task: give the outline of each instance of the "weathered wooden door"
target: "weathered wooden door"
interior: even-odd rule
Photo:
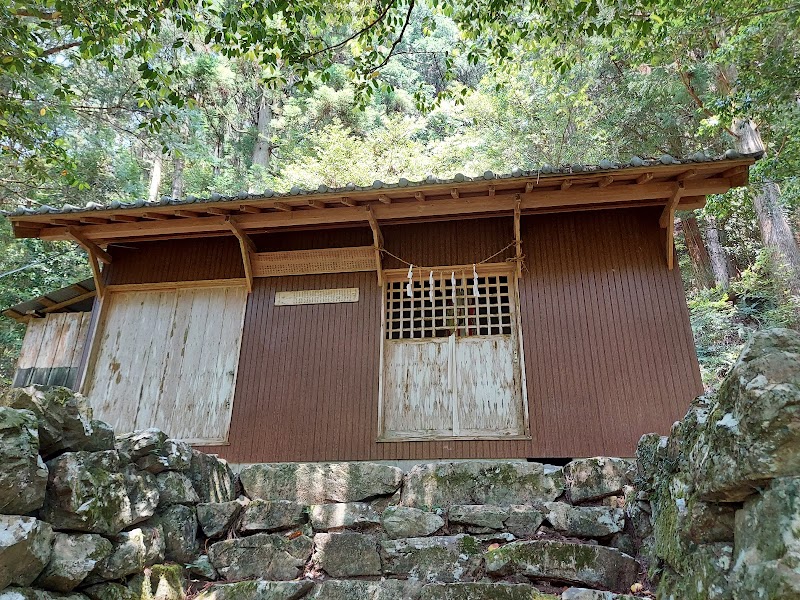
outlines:
[[[527,417],[517,314],[517,294],[513,269],[493,266],[490,274],[479,276],[476,283],[471,276],[441,268],[435,269],[433,292],[426,272],[412,286],[412,297],[406,291],[407,281],[390,281],[386,283],[380,411],[380,440],[420,440],[444,438],[490,439],[523,437],[527,435]]]

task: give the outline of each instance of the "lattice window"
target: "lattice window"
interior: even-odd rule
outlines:
[[[386,340],[419,339],[448,337],[454,334],[459,337],[499,335],[510,335],[512,331],[512,279],[508,274],[477,277],[478,297],[474,295],[472,276],[455,277],[455,292],[450,276],[435,280],[433,301],[430,297],[430,287],[428,279],[413,281],[413,296],[409,297],[406,290],[407,280],[387,282],[385,289],[386,297]]]

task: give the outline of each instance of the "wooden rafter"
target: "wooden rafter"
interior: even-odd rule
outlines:
[[[256,253],[256,247],[250,238],[237,224],[232,218],[228,217],[226,220],[227,225],[239,241],[247,285],[248,294],[252,291],[253,279],[252,254]]]
[[[675,212],[679,202],[685,191],[685,184],[681,181],[676,184],[672,195],[668,200],[661,214],[659,222],[661,228],[666,228],[666,257],[668,269],[672,271],[674,264],[674,226]]]
[[[383,273],[381,253],[381,249],[383,246],[383,237],[376,218],[370,207],[366,207],[367,218],[372,232],[377,275],[378,286],[383,287]]]
[[[68,227],[68,234],[72,239],[86,250],[90,254],[106,264],[110,264],[112,261],[111,255],[101,248],[95,243],[84,236],[83,234],[73,227]]]
[[[378,201],[384,204],[391,204],[392,201],[390,197],[384,194],[380,194],[378,197]]]

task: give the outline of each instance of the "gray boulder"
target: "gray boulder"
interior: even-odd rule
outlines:
[[[159,495],[159,505],[164,506],[174,504],[197,504],[200,498],[194,489],[191,481],[185,474],[174,471],[164,471],[155,476],[155,480]]]
[[[314,536],[314,543],[315,551],[312,559],[314,563],[332,577],[341,578],[364,576],[373,576],[381,574],[381,560],[375,537],[355,532],[341,532],[339,533],[319,533]]]
[[[512,505],[509,509],[509,515],[504,524],[507,531],[517,537],[530,537],[536,534],[544,519],[544,516],[540,510],[530,505]]]
[[[52,592],[34,588],[20,587],[10,587],[0,592],[0,600],[87,600],[87,597],[80,593],[75,592],[67,594]]]
[[[198,525],[196,517],[195,507],[177,504],[159,510],[152,522],[161,526],[163,530],[165,543],[165,559],[182,563],[190,563],[200,555],[200,545],[197,537]]]
[[[419,583],[394,579],[386,579],[379,581],[357,580],[327,580],[316,584],[313,590],[306,598],[316,600],[416,600],[420,587]]]
[[[97,565],[93,573],[103,579],[114,580],[140,572],[146,567],[156,564],[164,560],[165,556],[165,544],[164,533],[160,526],[154,527],[142,527],[118,534],[114,539],[112,552]]]
[[[171,440],[167,440],[160,446],[155,448],[143,456],[139,457],[136,461],[136,465],[141,469],[157,474],[167,470],[184,472],[188,470],[191,464],[192,450],[190,445],[181,441]]]
[[[309,506],[309,513],[312,526],[315,530],[322,531],[339,528],[361,528],[379,524],[381,519],[368,503],[356,502],[352,503],[333,503]]]
[[[395,467],[373,463],[295,463],[257,464],[246,467],[241,470],[239,477],[247,496],[269,500],[289,500],[305,504],[323,504],[327,502],[353,502],[362,501],[376,496],[391,495],[398,489],[402,480],[402,471]]]
[[[69,592],[78,587],[94,568],[112,553],[112,543],[98,534],[77,534],[55,533],[55,538],[51,559],[45,568],[35,581],[34,586],[58,592]]]
[[[292,501],[278,500],[268,501],[257,499],[252,501],[245,507],[243,516],[239,525],[239,530],[243,532],[274,531],[295,527],[307,521],[307,517],[304,505]]]
[[[189,574],[203,579],[214,580],[218,579],[218,574],[206,554],[200,556],[191,563],[187,565],[187,570]]]
[[[215,584],[205,589],[195,597],[195,600],[296,600],[304,596],[313,586],[313,582],[309,580],[293,581],[270,581],[258,580],[256,581],[245,581],[236,583],[220,584]]]
[[[768,490],[746,502],[743,508],[736,513],[735,553],[734,564],[731,575],[734,582],[734,594],[737,599],[754,598],[774,599],[791,598],[800,598],[800,476],[773,479]]]
[[[156,428],[135,431],[121,435],[116,438],[116,448],[121,458],[125,462],[135,462],[144,457],[151,454],[159,454],[168,440],[168,436],[162,431]]]
[[[92,443],[91,411],[84,397],[66,388],[61,387],[45,388],[38,385],[25,388],[11,388],[0,400],[0,405],[8,406],[12,408],[29,410],[35,414],[38,422],[39,452],[42,457],[47,459],[61,452],[82,450]]]
[[[0,483],[0,514],[26,514],[38,509],[43,505],[48,474],[47,469],[39,454],[38,422],[35,413],[28,410],[0,407]]]
[[[172,564],[157,564],[141,573],[137,574],[129,580],[128,585],[140,600],[186,600],[186,582],[182,565]]]
[[[546,519],[556,530],[569,536],[582,537],[605,537],[621,531],[624,527],[624,513],[623,509],[602,506],[594,507],[575,507],[559,502],[551,502],[544,505],[546,511]]]
[[[469,535],[460,534],[453,536],[440,536],[381,541],[384,570],[386,574],[405,576],[411,580],[425,582],[441,582],[468,581],[474,579],[482,563],[482,552],[477,540]]]
[[[50,560],[54,536],[51,527],[48,523],[29,517],[0,515],[0,590],[10,585],[27,586],[31,584],[42,571]]]
[[[234,501],[226,502],[201,503],[196,506],[196,513],[199,524],[205,536],[209,538],[220,537],[230,530],[234,522],[239,516],[244,508],[248,503],[246,498],[241,498]]]
[[[700,434],[688,454],[697,492],[704,501],[741,502],[770,479],[800,474],[800,390],[800,333],[787,329],[770,329],[754,333],[716,395],[716,401],[704,419]]]
[[[130,503],[130,516],[126,523],[126,527],[138,523],[145,521],[155,514],[156,509],[160,502],[160,496],[156,479],[151,473],[139,470],[132,465],[126,465],[122,471],[125,481],[125,487]]]
[[[192,449],[189,469],[187,473],[201,502],[207,503],[212,502],[226,502],[235,500],[237,496],[234,475],[227,462],[215,456],[203,453]]]
[[[88,452],[66,452],[47,463],[49,474],[46,498],[42,513],[44,519],[53,524],[56,529],[98,533],[108,535],[115,534],[136,520],[128,493],[126,480],[121,472],[119,459],[116,451]]]
[[[564,490],[564,477],[561,469],[536,463],[519,462],[470,461],[466,462],[445,462],[417,465],[407,474],[402,494],[402,505],[426,509],[437,507],[447,508],[453,505],[473,505],[486,504],[504,506],[535,503],[555,500]]]
[[[522,575],[532,579],[540,579],[560,581],[620,591],[628,588],[638,579],[639,565],[633,558],[615,549],[597,545],[575,543],[553,540],[516,541],[486,553],[486,572],[492,576]]]
[[[620,493],[625,485],[629,482],[628,476],[631,466],[628,461],[618,458],[597,457],[573,460],[564,467],[564,473],[566,478],[567,494],[572,503],[576,503],[593,500]]]
[[[486,505],[455,505],[450,507],[448,514],[449,521],[455,523],[481,528],[499,530],[503,528],[504,522],[509,517],[509,508],[505,507]]]
[[[90,586],[81,590],[83,594],[92,600],[137,600],[133,591],[127,586],[117,583],[106,582]]]
[[[234,581],[251,578],[261,578],[271,580],[293,580],[301,575],[304,567],[312,552],[312,539],[304,535],[289,539],[285,536],[274,534],[259,533],[246,537],[221,541],[211,545],[208,550],[208,556],[213,566],[223,578]]]
[[[92,419],[90,423],[92,431],[89,437],[81,449],[87,451],[95,452],[115,449],[115,433],[110,425],[102,421]]]
[[[388,536],[393,539],[419,537],[424,537],[432,534],[444,526],[444,520],[437,514],[410,507],[396,506],[389,506],[384,511],[381,518],[382,525]]]
[[[484,582],[462,582],[460,583],[437,583],[425,585],[422,589],[418,600],[556,600],[555,596],[540,594],[532,586],[523,584]]]

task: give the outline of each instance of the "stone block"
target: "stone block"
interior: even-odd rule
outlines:
[[[52,556],[46,567],[34,582],[34,586],[58,592],[69,592],[78,587],[94,568],[112,553],[112,543],[98,534],[77,534],[55,533]]]
[[[398,489],[402,480],[402,471],[395,467],[373,463],[347,462],[349,463],[287,463],[251,465],[242,469],[239,477],[247,496],[252,499],[259,498],[266,500],[289,500],[305,504],[323,504],[329,502],[353,502],[362,501],[376,496],[391,495]]]
[[[584,544],[553,540],[516,541],[486,553],[486,570],[490,576],[521,575],[533,579],[555,580],[620,591],[628,589],[638,578],[639,564],[631,557],[615,549],[597,545]]]
[[[530,585],[497,582],[473,582],[469,583],[452,583],[446,584],[438,583],[425,585],[420,592],[419,600],[558,600],[557,596],[541,593]]]
[[[304,567],[312,552],[312,539],[303,535],[292,538],[276,534],[259,533],[251,536],[217,542],[209,547],[208,554],[211,563],[221,576],[228,580],[238,580],[252,578],[261,578],[271,580],[293,580],[301,575]]]
[[[412,538],[381,541],[384,572],[390,575],[397,575],[407,577],[412,581],[431,582],[443,582],[470,581],[474,579],[482,563],[482,550],[476,538],[468,535],[460,534],[453,536],[443,536]]]
[[[191,481],[184,473],[173,471],[164,471],[155,476],[155,480],[159,495],[159,505],[164,506],[175,504],[185,504],[190,505],[199,503],[199,497],[194,489]]]
[[[96,575],[100,578],[108,580],[116,580],[140,572],[146,567],[156,564],[164,560],[165,556],[165,543],[164,532],[160,526],[154,527],[142,527],[118,534],[113,541],[113,550],[106,558],[98,563],[90,577]]]
[[[205,503],[214,502],[226,502],[235,500],[237,496],[234,475],[227,462],[213,455],[207,454],[191,449],[190,467],[187,473],[201,502]]]
[[[50,559],[54,537],[52,529],[49,524],[31,517],[13,516],[0,515],[0,590],[10,585],[27,586],[33,582],[46,566]]]
[[[332,503],[309,506],[309,514],[311,523],[314,530],[323,531],[339,528],[351,528],[355,529],[367,527],[380,523],[381,518],[372,508],[369,503],[355,502],[351,503]]]
[[[0,514],[23,515],[39,509],[43,505],[48,476],[47,468],[39,455],[38,421],[35,413],[29,410],[0,407],[0,483]]]
[[[209,538],[214,538],[222,536],[229,531],[247,504],[247,500],[243,498],[228,502],[222,502],[202,503],[198,504],[196,508],[198,521],[205,536]]]
[[[503,528],[504,522],[509,517],[509,511],[508,507],[504,507],[487,505],[454,505],[449,508],[448,513],[448,517],[450,522],[481,528],[485,528],[499,530]]]
[[[531,537],[536,534],[544,519],[542,511],[530,505],[512,505],[509,509],[509,515],[505,522],[505,529],[516,537]]]
[[[306,598],[312,600],[416,600],[419,594],[420,584],[415,582],[393,579],[387,579],[379,581],[355,580],[328,580],[315,584],[314,589]]]
[[[625,520],[624,510],[602,506],[596,507],[575,507],[559,502],[544,503],[547,520],[554,529],[568,536],[583,537],[604,537],[623,531]]]
[[[629,483],[628,475],[632,465],[627,461],[619,458],[595,457],[596,458],[577,459],[570,462],[564,468],[568,498],[573,503],[577,503],[602,498],[620,493],[625,485]]]
[[[216,584],[204,589],[194,600],[296,600],[305,596],[314,584],[311,580],[289,581],[272,581],[256,580],[225,584]]]
[[[444,526],[444,520],[437,514],[410,507],[396,506],[389,506],[383,512],[381,519],[382,526],[390,538],[396,539],[403,538],[424,537],[434,533]]]
[[[530,504],[554,500],[564,491],[564,476],[561,468],[530,462],[465,461],[432,463],[415,466],[407,473],[402,493],[402,505],[425,509],[446,508],[455,505],[474,505],[485,504],[503,506],[518,504]]]
[[[332,577],[341,578],[364,576],[375,576],[381,574],[381,560],[377,544],[376,538],[372,536],[355,532],[341,532],[339,533],[319,533],[314,536],[314,550],[313,562]]]
[[[82,593],[92,600],[142,600],[136,598],[134,592],[127,586],[117,583],[106,582],[90,586],[82,589]]]
[[[194,506],[175,504],[159,510],[152,522],[161,526],[163,530],[165,543],[165,559],[181,563],[190,563],[200,555],[200,546],[197,538],[198,526]]]
[[[305,506],[296,502],[283,500],[274,500],[270,501],[255,499],[246,506],[239,527],[240,532],[277,531],[296,527],[307,521]]]

